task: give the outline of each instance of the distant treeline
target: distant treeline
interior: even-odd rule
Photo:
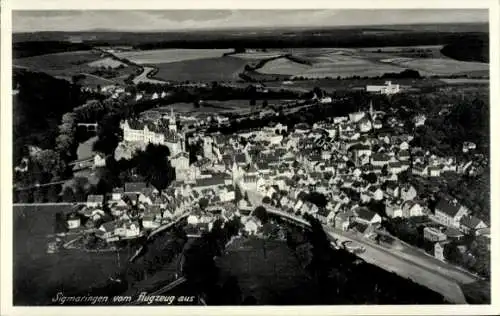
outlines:
[[[66,38],[70,33],[50,33],[14,34],[14,57],[31,56],[60,51],[72,51],[82,49],[88,49],[93,46],[125,45],[144,50],[174,48],[191,48],[195,49],[220,48],[234,48],[238,51],[244,51],[244,48],[324,47],[375,47],[398,46],[433,45],[446,45],[468,38],[482,38],[487,41],[489,35],[485,32],[471,31],[460,32],[450,31],[420,30],[416,31],[411,29],[401,30],[392,30],[356,29],[340,29],[320,30],[300,30],[291,32],[277,31],[270,33],[258,32],[252,33],[244,31],[240,33],[216,31],[210,32],[134,33],[121,33],[117,32],[99,33],[81,33],[83,43],[70,43]],[[283,36],[285,32],[296,36]]]
[[[434,45],[443,45],[457,41],[470,36],[479,36],[483,33],[466,33],[466,34],[447,32],[388,32],[385,34],[378,34],[358,32],[333,32],[316,36],[307,33],[300,36],[283,37],[279,34],[273,35],[250,35],[238,38],[212,37],[208,36],[204,38],[194,39],[184,38],[167,40],[162,39],[134,45],[135,48],[146,50],[172,48],[232,48],[236,47],[257,48],[311,47],[374,47],[397,46]]]
[[[443,47],[441,53],[449,57],[453,58],[457,60],[466,61],[476,61],[488,63],[489,61],[489,41],[487,35],[482,36],[461,38]]]
[[[92,49],[92,45],[88,43],[75,43],[60,41],[42,41],[38,42],[18,42],[13,43],[13,59],[19,58],[28,57],[46,54],[56,53],[69,51],[88,50]]]

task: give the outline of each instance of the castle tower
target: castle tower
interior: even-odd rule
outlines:
[[[169,121],[169,125],[168,127],[170,131],[172,131],[177,132],[177,128],[176,119],[173,111],[173,107],[171,107],[171,111]]]

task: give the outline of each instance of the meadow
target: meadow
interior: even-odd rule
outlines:
[[[309,65],[295,62],[289,59],[283,58],[273,60],[265,64],[258,72],[271,75],[273,74],[290,75],[294,77],[317,78],[321,78],[330,77],[334,78],[338,77],[365,76],[370,77],[382,75],[387,72],[401,72],[404,68],[396,66],[377,63],[364,59],[334,53],[331,53],[313,58],[312,65]]]
[[[271,77],[275,75],[288,75],[292,77],[317,78],[324,78],[328,77],[335,78],[339,77],[343,78],[355,76],[366,77],[376,77],[388,73],[396,73],[408,69],[418,70],[421,75],[428,76],[437,75],[442,76],[461,75],[488,76],[489,65],[485,63],[460,61],[449,58],[440,53],[440,46],[411,46],[409,47],[380,47],[352,49],[328,48],[293,49],[291,58],[278,58],[265,63],[263,67],[258,69],[257,72]]]
[[[14,59],[12,64],[20,68],[25,68],[34,71],[43,72],[55,77],[71,81],[73,76],[77,75],[84,74],[85,78],[80,81],[80,84],[93,86],[119,83],[123,83],[124,79],[137,71],[137,67],[126,65],[109,57],[104,58],[99,53],[90,50],[86,51],[78,51],[57,53]],[[111,71],[106,70],[109,67]]]
[[[459,61],[448,58],[410,58],[406,59],[401,59],[392,62],[402,67],[409,68],[419,71],[423,75],[448,75],[473,74],[479,72],[487,73],[489,69],[489,64],[485,63]]]
[[[196,59],[192,59],[174,62],[155,64],[158,69],[158,73],[153,77],[169,81],[176,81],[180,82],[187,81],[201,82],[224,81],[234,81],[239,79],[238,74],[242,72],[246,63],[246,61],[242,59],[230,56],[218,57]]]
[[[158,64],[178,62],[192,60],[211,58],[222,57],[224,53],[229,53],[233,51],[232,49],[155,49],[157,50],[134,51],[129,51],[114,54],[118,57],[126,59],[138,64]]]
[[[17,65],[28,68],[39,69],[43,71],[68,71],[81,69],[85,69],[89,66],[86,64],[94,62],[100,59],[101,55],[92,51],[76,51],[70,52],[49,54],[30,57],[21,58],[13,60],[13,65]]]

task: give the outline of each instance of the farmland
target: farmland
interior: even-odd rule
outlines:
[[[30,68],[48,73],[54,75],[62,76],[65,74],[69,75],[80,72],[84,72],[89,69],[88,64],[96,61],[101,58],[100,54],[90,51],[76,51],[74,52],[70,52],[50,54],[23,58],[13,60],[13,64],[26,68]]]
[[[281,58],[269,62],[259,70],[259,72],[272,75],[272,74],[291,75],[297,77],[314,78],[337,77],[365,76],[370,77],[382,75],[387,72],[401,72],[404,68],[396,66],[375,63],[364,59],[347,56],[343,56],[339,54],[328,54],[323,56],[317,57],[312,65],[308,65],[295,62],[289,59]]]
[[[123,83],[124,79],[137,71],[137,67],[132,66],[128,66],[110,57],[104,57],[99,53],[89,50],[87,51],[79,51],[49,54],[23,58],[13,60],[13,65],[17,67],[44,72],[52,76],[70,81],[72,80],[73,76],[80,75],[86,76],[80,80],[80,84],[92,86],[111,84],[116,82]]]
[[[459,75],[488,76],[488,64],[479,62],[467,62],[455,60],[444,56],[440,51],[441,46],[411,46],[407,47],[361,48],[356,49],[342,48],[328,48],[294,49],[291,56],[271,60],[258,69],[258,73],[271,77],[275,75],[288,75],[292,77],[316,78],[337,77],[345,78],[354,76],[367,77],[376,77],[388,73],[396,73],[408,69],[415,69],[425,76],[430,76],[434,75],[443,76]]]
[[[158,50],[135,51],[129,51],[114,54],[118,57],[126,59],[138,64],[161,64],[193,60],[220,57],[225,53],[232,52],[232,49],[156,49]]]
[[[192,81],[201,82],[224,81],[234,81],[238,79],[238,74],[243,71],[244,66],[247,62],[243,59],[228,56],[224,57],[218,57],[198,59],[193,59],[175,62],[165,63],[154,65],[159,68],[155,78],[172,81]]]
[[[484,63],[459,61],[447,58],[400,58],[395,61],[392,61],[392,64],[396,64],[405,68],[410,68],[418,71],[423,75],[456,75],[472,73],[473,74],[480,74],[487,75],[489,69],[489,65]]]

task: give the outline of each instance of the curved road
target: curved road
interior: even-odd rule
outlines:
[[[423,255],[419,257],[402,252],[395,249],[389,249],[379,245],[367,239],[345,232],[340,231],[330,226],[323,225],[325,232],[334,240],[344,241],[349,240],[362,245],[366,248],[366,251],[356,255],[367,262],[411,280],[439,293],[451,302],[459,304],[467,304],[465,297],[459,285],[464,284],[471,283],[480,279],[465,271],[460,270],[453,266],[440,261],[432,257]],[[298,221],[302,223],[304,220],[285,212],[271,206],[266,205],[266,209],[270,212],[280,216],[284,216]],[[253,206],[261,205],[262,197],[258,192],[247,191],[248,197]]]

